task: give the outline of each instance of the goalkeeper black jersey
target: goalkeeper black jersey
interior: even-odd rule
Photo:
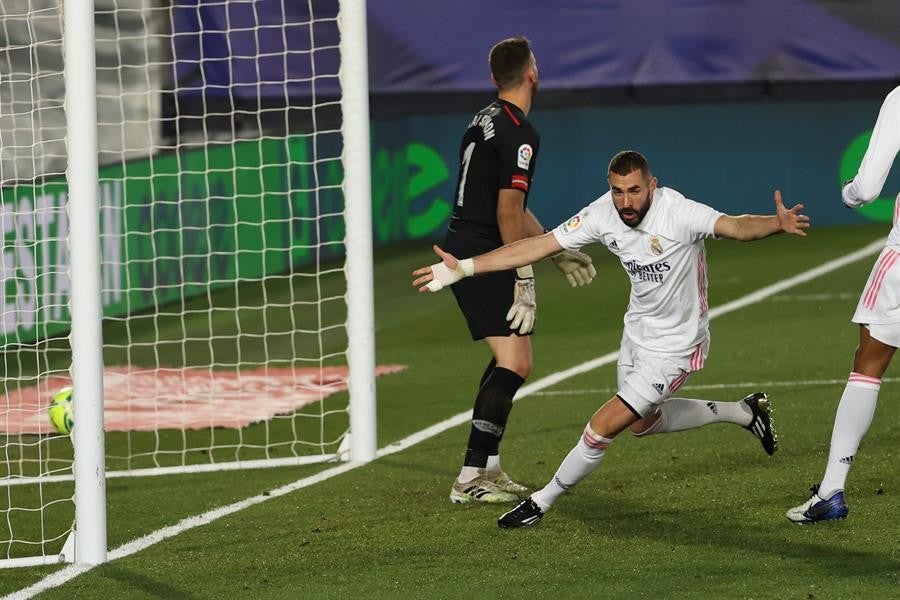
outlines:
[[[537,131],[526,119],[523,111],[513,104],[499,98],[475,115],[462,139],[459,152],[460,166],[455,195],[453,199],[454,208],[450,224],[450,234],[469,231],[501,240],[497,219],[497,205],[499,189],[517,189],[524,192],[527,198],[535,170],[540,140]]]

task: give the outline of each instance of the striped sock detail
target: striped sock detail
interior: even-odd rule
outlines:
[[[859,387],[876,391],[880,391],[881,379],[854,372],[851,373],[848,379],[848,385]]]
[[[612,442],[613,440],[599,435],[594,432],[589,425],[587,425],[582,436],[582,442],[590,449],[597,452],[602,452],[606,450]]]

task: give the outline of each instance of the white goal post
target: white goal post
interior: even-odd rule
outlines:
[[[106,479],[375,459],[377,446],[375,376],[403,368],[375,362],[366,0],[31,0],[21,5],[0,5],[0,234],[5,238],[0,261],[0,333],[5,371],[0,383],[0,487],[0,568],[71,561],[94,564],[106,561]],[[54,391],[72,385],[75,424],[70,435],[55,432],[46,414]]]
[[[352,460],[369,461],[374,460],[377,448],[376,431],[374,319],[372,214],[371,193],[366,6],[366,0],[342,0],[340,17],[341,33],[341,97],[344,149],[344,192],[348,208],[345,212],[347,255],[348,350],[350,405],[351,456]]]
[[[87,564],[99,564],[106,561],[106,522],[105,445],[103,421],[103,369],[100,235],[98,218],[99,210],[98,156],[93,3],[77,0],[65,0],[63,22],[65,101],[67,140],[67,173],[71,295],[70,299],[72,364],[71,368],[72,386],[79,400],[74,411],[79,425],[73,432],[75,488],[75,552],[71,560]]]

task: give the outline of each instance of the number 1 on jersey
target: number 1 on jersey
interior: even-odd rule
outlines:
[[[466,182],[467,172],[471,158],[475,148],[475,142],[471,142],[467,146],[463,154],[461,166],[461,176],[459,186],[458,194],[456,202],[457,206],[463,206],[464,196],[464,191]]]

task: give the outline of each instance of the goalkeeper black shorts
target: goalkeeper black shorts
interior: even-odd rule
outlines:
[[[451,289],[466,320],[473,340],[478,340],[492,336],[506,337],[513,334],[520,335],[517,331],[510,329],[506,316],[512,304],[515,284],[515,272],[511,270],[466,278],[452,285]],[[469,258],[495,249],[503,245],[500,241],[489,237],[471,233],[451,233],[447,236],[443,248],[460,259]]]

